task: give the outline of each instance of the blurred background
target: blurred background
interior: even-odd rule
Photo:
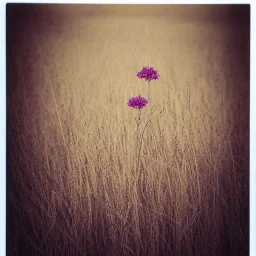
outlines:
[[[7,86],[7,255],[248,255],[249,241],[249,171],[250,5],[112,5],[14,4],[6,4]],[[139,112],[127,106],[128,99],[139,94],[148,97],[148,83],[135,76],[144,66],[153,66],[160,75],[160,79],[149,83],[152,97],[151,105],[155,114],[164,109],[150,123],[144,133],[140,157],[137,162],[138,146],[135,120]],[[142,121],[139,127],[140,135],[152,114],[147,106],[141,113]]]

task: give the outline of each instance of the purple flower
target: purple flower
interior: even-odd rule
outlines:
[[[130,107],[141,109],[147,105],[148,103],[148,102],[146,98],[142,97],[140,95],[135,97],[130,98],[127,104]]]
[[[142,78],[146,78],[144,79],[148,81],[154,80],[157,80],[160,76],[157,72],[157,71],[156,69],[155,71],[153,67],[150,67],[146,66],[148,67],[143,67],[143,69],[137,73],[137,76],[142,79]]]

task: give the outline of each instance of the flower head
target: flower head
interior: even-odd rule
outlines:
[[[148,103],[148,102],[146,98],[142,97],[140,95],[135,97],[130,98],[127,104],[130,107],[141,109],[147,105]]]
[[[154,80],[157,80],[160,76],[157,72],[157,71],[156,69],[155,71],[153,67],[150,67],[146,66],[148,67],[143,67],[143,69],[137,73],[137,76],[142,79],[142,78],[146,78],[144,79],[148,81]]]

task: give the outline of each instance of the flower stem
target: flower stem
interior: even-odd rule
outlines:
[[[144,133],[146,129],[146,128],[151,120],[159,114],[162,113],[163,110],[161,110],[161,111],[157,113],[150,118],[145,125],[145,126],[141,135],[139,146],[138,156],[137,161],[136,168],[136,172],[135,172],[137,176],[138,172],[139,164],[141,152],[142,144]]]
[[[151,115],[153,112],[151,98],[151,94],[150,85],[150,81],[148,81],[148,97],[150,105]]]
[[[137,140],[136,145],[137,143],[136,148],[138,148],[139,134],[139,128],[141,121],[140,123],[141,115],[141,111],[139,108],[138,113],[138,114],[136,122],[137,126],[136,131],[136,142]]]
[[[151,99],[150,88],[150,82],[148,80],[148,98],[150,103],[151,103]]]
[[[141,111],[139,108],[137,119],[136,121],[137,125],[137,134],[139,132],[139,128],[141,117]]]

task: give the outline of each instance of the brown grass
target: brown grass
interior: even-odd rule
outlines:
[[[183,19],[183,13],[188,7],[181,7],[172,13],[170,8],[158,7],[156,13],[148,7],[149,16],[137,13],[130,16],[124,11],[118,16],[119,7],[108,16],[102,7],[92,15],[83,15],[79,7],[72,7],[69,12],[64,8],[17,7],[28,11],[27,17],[16,15],[14,21],[15,7],[9,6],[7,18],[7,90],[8,118],[7,122],[8,198],[8,255],[218,255],[247,255],[248,251],[249,115],[249,76],[248,27],[228,20],[216,22],[212,13],[212,20],[205,14],[197,20],[196,15]],[[163,112],[152,119],[144,132],[137,173],[136,110],[127,107],[128,98],[137,94],[148,95],[147,82],[137,79],[136,74],[144,65],[154,65],[161,75],[160,79],[151,83],[152,108],[155,114],[164,108]],[[151,116],[148,106],[141,114],[140,134]],[[44,16],[49,10],[52,15]],[[164,15],[159,16],[160,9]]]

